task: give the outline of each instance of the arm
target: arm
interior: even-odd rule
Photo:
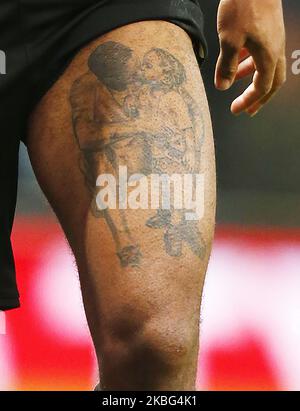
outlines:
[[[220,42],[220,53],[216,68],[215,81],[216,87],[221,90],[227,90],[236,81],[253,74],[253,80],[250,86],[232,103],[231,110],[233,114],[239,114],[244,111],[251,115],[255,115],[270,99],[283,84],[286,78],[285,34],[282,5],[282,0],[221,0],[219,5],[217,26]]]

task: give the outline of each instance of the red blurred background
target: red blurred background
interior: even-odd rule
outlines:
[[[300,280],[298,273],[300,262],[300,231],[293,229],[244,228],[233,226],[220,226],[217,231],[215,244],[206,281],[202,312],[201,341],[201,354],[199,359],[198,388],[208,390],[267,390],[296,389],[300,376],[300,360],[294,355],[300,343]],[[97,381],[95,358],[83,311],[77,274],[72,256],[58,225],[54,220],[36,217],[31,219],[19,218],[16,224],[13,238],[21,297],[22,309],[8,312],[6,316],[6,334],[0,336],[0,390],[90,390]]]
[[[211,22],[215,22],[218,0],[203,1],[209,47],[209,58],[202,70],[212,114],[215,135],[218,182],[217,232],[205,286],[201,317],[201,347],[199,361],[198,388],[208,390],[299,390],[300,386],[300,176],[299,168],[300,146],[299,132],[300,126],[299,106],[300,76],[292,72],[293,52],[300,49],[300,35],[299,31],[300,5],[298,0],[284,2],[287,31],[288,82],[276,98],[254,120],[243,116],[234,119],[229,112],[230,103],[244,85],[238,85],[231,91],[221,95],[213,87],[214,67],[218,52],[218,43],[215,30],[211,30]],[[19,192],[16,222],[14,228],[13,239],[22,308],[7,313],[6,318],[0,312],[0,390],[90,390],[97,381],[97,375],[94,354],[82,306],[79,283],[73,258],[59,227],[37,185],[30,166],[25,148],[21,146]]]

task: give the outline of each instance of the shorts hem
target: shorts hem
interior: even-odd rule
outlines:
[[[42,98],[63,74],[73,59],[80,50],[96,39],[116,29],[127,25],[144,21],[167,21],[180,27],[187,32],[191,39],[197,60],[200,67],[207,56],[207,45],[204,33],[204,20],[201,8],[191,0],[186,0],[183,2],[185,7],[182,7],[177,0],[153,0],[147,3],[143,2],[133,4],[129,1],[124,0],[118,4],[103,6],[97,4],[90,8],[80,15],[80,19],[75,19],[71,25],[65,28],[65,32],[61,34],[57,40],[58,45],[64,43],[63,54],[58,53],[59,48],[56,43],[55,48],[58,55],[56,59],[56,65],[47,70],[39,80],[33,106],[31,106],[29,111],[33,110]],[[26,136],[20,139],[26,146]],[[108,19],[108,15],[114,17]]]
[[[11,298],[1,298],[0,296],[0,311],[6,311],[18,308],[20,307],[20,302],[19,297]]]

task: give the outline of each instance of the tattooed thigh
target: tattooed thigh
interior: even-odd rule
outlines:
[[[205,176],[204,153],[212,142],[205,143],[210,132],[206,104],[204,97],[198,98],[203,89],[199,73],[196,77],[192,76],[197,69],[192,51],[172,50],[166,46],[150,44],[142,47],[135,41],[120,41],[116,38],[96,44],[88,54],[86,71],[73,81],[70,91],[70,103],[74,138],[78,145],[81,170],[91,193],[91,210],[95,218],[104,218],[114,240],[118,258],[121,266],[138,266],[143,258],[143,250],[136,234],[136,226],[131,226],[130,219],[136,219],[137,210],[149,211],[140,214],[146,217],[139,220],[139,225],[160,233],[162,247],[169,256],[180,257],[187,252],[203,260],[207,255],[207,244],[201,229],[200,221],[205,215],[205,184],[212,184],[211,176]]]

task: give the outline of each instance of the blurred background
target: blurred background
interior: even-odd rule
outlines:
[[[292,74],[292,52],[300,49],[300,5],[298,0],[284,1],[287,34],[288,80],[279,95],[252,120],[243,115],[234,119],[229,109],[232,100],[246,84],[241,83],[225,94],[216,91],[213,86],[213,76],[218,47],[215,25],[218,0],[202,1],[206,20],[206,33],[209,45],[209,58],[202,70],[212,114],[215,136],[218,183],[218,202],[216,238],[207,276],[202,309],[201,352],[199,359],[198,389],[216,390],[300,390],[300,175],[299,168],[300,146],[300,75]],[[20,174],[17,216],[13,235],[14,249],[21,295],[22,309],[9,312],[6,317],[6,331],[2,320],[0,328],[0,390],[89,390],[96,381],[96,375],[94,355],[83,311],[75,265],[62,233],[34,178],[25,150],[22,146],[20,158]]]

